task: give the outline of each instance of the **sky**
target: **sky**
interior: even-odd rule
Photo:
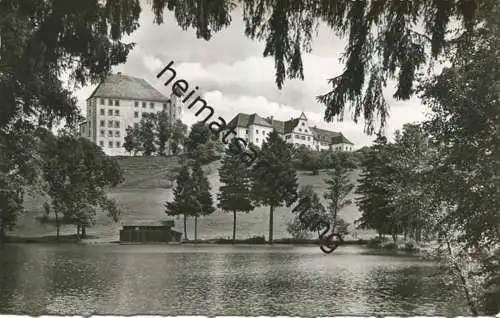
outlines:
[[[244,35],[244,24],[239,7],[233,13],[231,26],[215,34],[210,41],[196,38],[195,30],[181,30],[172,14],[166,10],[164,14],[164,23],[160,25],[153,24],[153,15],[149,7],[144,7],[140,17],[140,27],[124,41],[137,43],[130,53],[126,63],[116,66],[112,71],[143,78],[165,95],[170,96],[172,82],[168,87],[163,85],[166,80],[157,79],[156,74],[162,70],[170,61],[174,61],[173,67],[177,73],[176,79],[185,79],[191,89],[199,85],[199,90],[194,96],[201,95],[215,110],[215,115],[220,116],[228,122],[238,113],[257,114],[265,117],[272,116],[280,121],[298,117],[303,111],[309,121],[311,126],[341,132],[358,148],[371,144],[375,137],[367,135],[363,132],[364,124],[362,119],[356,124],[351,119],[351,112],[347,111],[343,122],[325,123],[324,118],[324,106],[316,101],[315,97],[329,91],[328,79],[339,75],[344,68],[339,60],[345,48],[345,42],[334,34],[332,30],[325,25],[320,25],[317,37],[312,44],[312,53],[303,54],[304,72],[304,80],[286,80],[283,89],[279,90],[275,82],[274,58],[263,58],[264,43],[251,40]],[[385,133],[391,139],[395,130],[400,129],[404,123],[422,121],[428,111],[416,97],[408,101],[399,101],[392,98],[395,89],[389,86],[384,94],[390,107]],[[85,102],[97,85],[82,88],[74,92],[83,115],[85,113]],[[194,115],[196,107],[190,110],[184,107],[182,121],[189,126],[198,120]]]

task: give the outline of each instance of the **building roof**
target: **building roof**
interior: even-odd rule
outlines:
[[[231,120],[227,126],[230,128],[234,128],[238,127],[247,128],[251,125],[257,125],[274,128],[277,132],[282,134],[291,132],[297,126],[299,122],[298,118],[285,121],[281,121],[270,118],[264,118],[255,113],[250,115],[249,114],[239,113]]]
[[[349,144],[353,145],[353,143],[348,140],[342,133],[338,132],[334,132],[314,127],[311,127],[311,129],[317,137],[317,139],[326,141],[332,144],[338,144],[342,143]]]
[[[164,102],[170,99],[157,90],[149,83],[146,80],[118,73],[116,74],[111,74],[97,86],[93,93],[88,97],[90,98],[97,97],[135,100],[152,101]]]
[[[228,123],[227,127],[233,129],[237,127],[246,128],[253,124],[273,128],[280,134],[287,134],[292,132],[296,128],[300,121],[300,118],[293,118],[287,121],[282,121],[269,118],[264,118],[255,113],[250,115],[249,114],[239,113]],[[321,129],[314,127],[309,127],[316,139],[325,141],[331,144],[337,144],[344,143],[353,145],[342,133]]]

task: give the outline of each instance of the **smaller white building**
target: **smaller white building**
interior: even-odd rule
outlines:
[[[289,143],[298,146],[303,145],[312,150],[318,151],[331,149],[337,151],[353,151],[353,143],[348,140],[342,133],[325,130],[310,126],[307,118],[303,112],[298,118],[293,118],[287,121],[276,120],[272,116],[266,118],[262,117],[255,113],[250,115],[249,114],[239,113],[227,124],[228,130],[231,129],[238,135],[232,137],[237,137],[254,144],[260,148],[271,131],[276,130],[281,137]],[[225,134],[221,133],[221,138]]]

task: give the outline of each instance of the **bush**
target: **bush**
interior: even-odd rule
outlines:
[[[392,250],[397,249],[397,244],[393,243],[395,242],[391,242],[389,243],[385,244],[382,246],[385,250],[386,249]]]
[[[250,238],[249,238],[242,241],[242,242],[252,244],[264,244],[266,243],[265,238],[264,236],[255,236]]]
[[[404,247],[404,251],[409,252],[414,252],[419,250],[418,245],[413,242],[406,242]]]
[[[378,237],[373,238],[368,241],[368,247],[377,248],[383,247],[381,246],[390,239],[387,238],[385,237],[376,236]]]

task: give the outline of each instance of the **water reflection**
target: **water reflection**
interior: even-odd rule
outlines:
[[[309,316],[350,314],[359,315],[453,315],[466,313],[454,286],[447,287],[440,278],[445,274],[436,266],[406,257],[396,256],[368,255],[359,247],[344,247],[331,255],[324,255],[315,248],[220,246],[148,246],[10,245],[1,249],[0,268],[0,312],[36,315],[44,314],[79,315],[104,314],[124,315],[145,314],[180,315],[291,315]]]

